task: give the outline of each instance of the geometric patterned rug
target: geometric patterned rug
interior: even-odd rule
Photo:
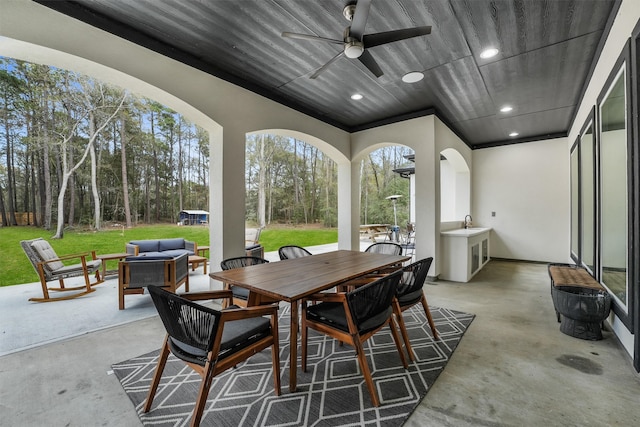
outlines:
[[[365,349],[375,385],[378,391],[381,404],[378,408],[373,407],[353,350],[349,345],[339,346],[335,340],[309,330],[307,373],[303,373],[298,366],[298,389],[294,394],[288,391],[289,365],[289,305],[282,305],[279,321],[282,394],[278,398],[274,393],[270,349],[253,356],[246,362],[215,377],[200,426],[401,426],[426,394],[444,368],[475,315],[434,307],[430,307],[440,338],[437,342],[432,339],[425,315],[420,304],[403,313],[416,358],[407,371],[402,367],[388,327],[365,342]],[[143,424],[153,426],[181,426],[189,424],[201,378],[182,362],[170,355],[167,363],[150,412],[145,414],[142,410],[156,365],[158,350],[114,365],[113,370],[133,404]]]

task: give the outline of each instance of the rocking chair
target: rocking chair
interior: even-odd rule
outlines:
[[[102,283],[104,279],[100,275],[99,271],[102,261],[96,258],[95,250],[91,254],[87,253],[74,254],[59,257],[51,246],[49,242],[41,238],[30,240],[24,240],[20,242],[25,253],[39,277],[43,292],[43,298],[30,298],[29,301],[42,302],[47,302],[71,299],[85,295],[94,291],[93,286]],[[65,287],[64,278],[84,276],[85,286]],[[49,291],[84,291],[57,297],[50,297]],[[47,287],[47,281],[59,280],[60,287]],[[63,260],[79,259],[80,263],[65,266]],[[96,281],[91,284],[89,274],[96,274]]]

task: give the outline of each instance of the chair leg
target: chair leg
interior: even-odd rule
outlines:
[[[423,292],[421,299],[421,302],[423,307],[429,324],[433,334],[434,339],[438,340],[439,338],[432,316],[430,312],[426,297]]]
[[[230,303],[230,302],[229,298],[224,298],[221,303],[222,309],[225,309],[229,307]],[[231,290],[231,286],[227,283],[223,283],[223,290]],[[233,298],[232,301],[233,303]]]
[[[306,302],[303,302],[303,307],[301,317],[301,368],[303,372],[306,372],[307,364],[307,355],[308,333],[308,328],[306,322]],[[296,366],[290,366],[290,369],[296,369]]]
[[[69,288],[65,288],[64,285],[63,279],[59,279],[60,284],[60,288],[48,288],[46,280],[44,277],[41,277],[41,285],[43,292],[43,298],[35,297],[29,298],[29,301],[36,302],[50,302],[73,299],[87,294],[95,291],[95,289],[91,288],[82,292],[75,293],[66,295],[61,297],[50,297],[49,290],[62,292],[78,290],[85,289],[85,286],[81,286]]]
[[[369,391],[373,406],[377,407],[380,406],[378,395],[373,382],[371,374],[363,347],[362,343],[359,336],[355,336],[353,344],[355,348],[358,361],[362,372],[365,379],[366,384]]]
[[[277,319],[274,329],[272,325],[273,337],[273,344],[271,349],[272,353],[272,361],[274,376],[274,388],[276,396],[280,396],[281,394],[280,366],[279,351],[279,341],[277,325]]]
[[[204,370],[202,381],[196,402],[190,425],[192,427],[198,427],[200,423],[209,392],[214,376],[214,364],[207,360]]]
[[[389,326],[391,330],[392,335],[400,356],[401,361],[405,369],[408,369],[408,364],[404,355],[401,344],[399,335],[398,334],[396,324],[392,315],[389,320]]]
[[[414,354],[413,350],[411,346],[403,316],[402,311],[398,302],[397,299],[394,299],[393,306],[394,314],[397,319],[398,324],[405,346],[407,350],[407,353],[411,362],[415,361]]]
[[[168,337],[167,337],[161,350],[160,353],[156,369],[149,391],[146,402],[144,407],[143,412],[148,412],[151,408],[154,397],[161,378],[168,357],[170,352],[168,344]]]

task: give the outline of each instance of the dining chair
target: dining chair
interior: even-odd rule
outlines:
[[[230,258],[223,260],[220,264],[222,270],[228,270],[238,268],[242,268],[251,265],[255,265],[269,263],[269,261],[263,258],[247,256]],[[238,286],[234,286],[224,282],[224,289],[231,290],[233,295],[232,301],[224,300],[223,308],[227,308],[228,304],[230,303],[237,306],[246,307],[249,296],[249,290]]]
[[[379,278],[383,275],[394,272],[403,266],[400,264],[396,264],[359,277],[340,284],[336,287],[339,292],[345,292],[368,283]],[[364,252],[398,256],[402,255],[402,248],[399,244],[391,242],[377,242],[379,243],[374,243],[367,247]]]
[[[219,311],[199,304],[194,301],[224,298],[232,298],[232,292],[226,290],[177,295],[158,287],[149,287],[149,291],[167,333],[159,355],[157,365],[143,411],[149,413],[166,363],[170,353],[184,362],[202,377],[190,425],[199,426],[213,379],[217,375],[271,346],[274,389],[276,396],[281,395],[278,332],[278,305],[265,305],[246,308],[237,308]]]
[[[401,278],[398,284],[395,298],[393,300],[393,310],[399,326],[409,357],[411,361],[415,360],[413,350],[411,346],[403,316],[403,312],[417,304],[421,303],[434,338],[436,341],[439,337],[423,290],[423,286],[427,277],[428,272],[433,261],[433,257],[428,257],[413,263],[403,268]]]
[[[43,298],[33,297],[28,300],[38,302],[47,302],[72,299],[95,291],[94,286],[103,282],[104,278],[100,276],[101,260],[97,259],[95,251],[68,255],[58,256],[48,241],[40,238],[29,240],[24,240],[20,242],[22,248],[39,277],[43,293]],[[64,279],[71,277],[84,277],[84,286],[65,287]],[[58,292],[73,291],[80,291],[58,297],[50,297],[49,290]],[[59,287],[48,287],[47,283],[58,279]],[[95,273],[95,281],[91,282],[89,275]],[[69,260],[76,260],[76,264],[69,264]]]
[[[403,253],[407,256],[414,256],[415,252],[415,225],[408,221],[406,229],[406,234],[404,235],[400,244],[403,250]]]
[[[306,372],[307,362],[308,329],[310,328],[354,347],[360,369],[363,375],[374,406],[379,406],[380,402],[373,381],[363,346],[363,343],[386,326],[389,325],[401,361],[406,370],[408,365],[403,352],[393,316],[392,303],[402,272],[398,271],[349,292],[319,293],[312,295],[303,301],[301,318],[302,342],[301,358],[302,362],[302,370]],[[315,301],[313,305],[308,305],[308,301]]]
[[[308,250],[302,247],[294,245],[287,245],[279,248],[278,253],[281,260],[297,258],[313,255]]]
[[[371,245],[366,248],[365,252],[371,253],[375,253],[387,255],[394,255],[399,256],[403,255],[403,249],[401,245],[397,243],[391,242],[379,242]],[[387,274],[393,272],[402,267],[401,263],[396,264],[377,271],[373,274],[381,275],[379,274]]]
[[[366,248],[364,252],[384,254],[389,255],[402,255],[402,245],[392,242],[377,242],[379,243],[374,243]]]

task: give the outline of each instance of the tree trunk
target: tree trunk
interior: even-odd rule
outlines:
[[[158,223],[160,219],[160,189],[158,161],[158,156],[155,135],[154,116],[153,112],[151,114],[150,127],[152,142],[153,165],[155,189],[155,219]]]
[[[5,209],[4,202],[2,186],[0,184],[0,212],[2,220],[2,226],[6,227],[7,226],[9,225],[8,220]]]
[[[90,135],[96,135],[90,141],[88,146],[91,160],[91,185],[94,204],[94,224],[95,230],[101,230],[100,202],[97,183],[97,163],[95,146],[95,142],[98,136],[95,127],[95,117],[93,112],[89,112],[89,117]]]
[[[52,188],[49,161],[49,129],[48,131],[49,122],[46,116],[42,124],[43,133],[42,150],[43,154],[42,163],[43,167],[42,172],[44,188],[44,198],[43,211],[44,209],[43,225],[44,229],[49,230],[51,229],[52,221]],[[45,98],[43,99],[44,105],[43,111],[48,111],[48,91],[45,91]]]
[[[125,115],[123,112],[121,115],[120,127],[121,149],[121,171],[123,194],[123,200],[124,206],[126,227],[131,229],[132,225],[131,216],[129,201],[129,193],[127,171],[126,142],[127,136],[126,132],[125,119]]]
[[[258,182],[258,203],[257,216],[259,227],[265,227],[266,223],[265,211],[266,209],[266,174],[268,166],[265,156],[265,134],[260,134],[259,151]]]
[[[178,197],[179,201],[178,212],[183,211],[183,190],[182,186],[183,182],[183,159],[182,136],[182,129],[181,122],[182,121],[178,120],[177,136],[178,144]],[[176,214],[175,213],[175,209],[172,210],[172,215]]]

